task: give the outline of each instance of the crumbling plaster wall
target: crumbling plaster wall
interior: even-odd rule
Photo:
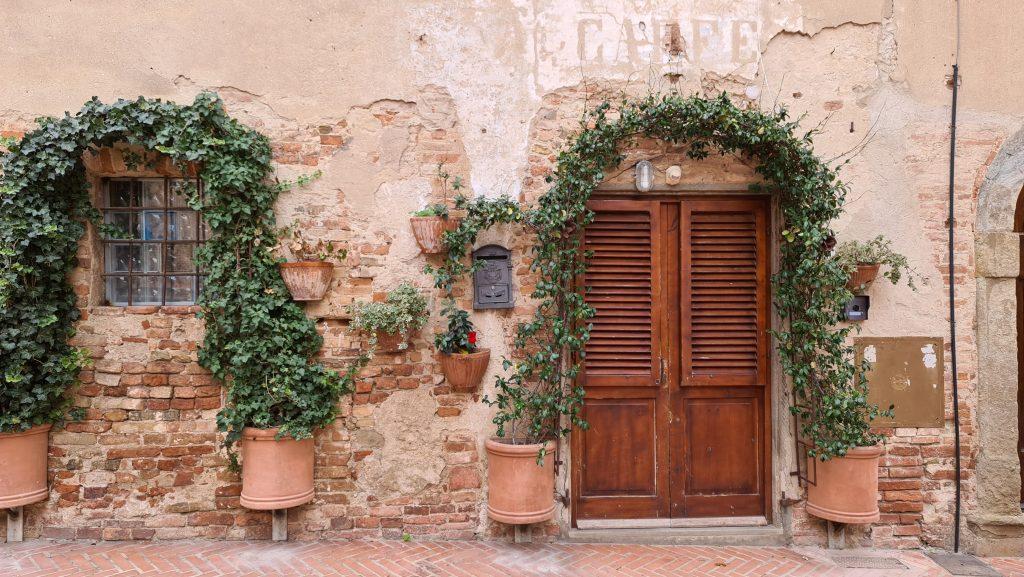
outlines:
[[[53,4],[17,0],[0,5],[4,57],[0,62],[0,131],[16,134],[31,128],[33,116],[73,110],[92,95],[108,100],[140,94],[185,102],[202,90],[218,90],[232,114],[270,136],[282,178],[320,170],[322,178],[281,198],[277,210],[282,220],[299,219],[313,235],[347,242],[351,249],[327,301],[308,307],[324,329],[326,362],[341,365],[359,343],[346,332],[345,305],[409,280],[430,286],[405,217],[441,192],[433,174],[439,161],[466,178],[471,194],[534,199],[582,108],[602,98],[655,91],[726,91],[751,106],[785,105],[805,128],[820,128],[815,147],[822,156],[848,162],[842,172],[850,188],[846,215],[836,224],[841,240],[887,234],[925,278],[917,292],[878,283],[872,290],[871,320],[862,326],[862,335],[939,335],[947,337],[944,229],[949,91],[945,84],[954,46],[953,1],[689,0],[685,1],[592,0],[228,3],[131,1]],[[483,513],[482,439],[489,430],[489,410],[474,398],[448,393],[438,374],[428,341],[436,316],[411,354],[377,360],[338,424],[321,439],[321,500],[297,515],[304,535],[427,534],[455,537],[494,533]],[[1016,96],[1024,65],[1012,39],[1021,9],[1014,0],[967,4],[963,10],[961,115],[957,207],[961,390],[966,454],[966,508],[973,508],[977,355],[974,339],[973,216],[980,179],[1003,139],[1021,124],[1024,101]],[[861,535],[863,542],[902,547],[949,544],[951,511],[951,426],[942,429],[894,429],[883,487],[885,519]],[[46,527],[125,528],[78,536],[132,537],[114,501],[97,508],[106,512],[82,523],[77,499],[55,513],[57,498],[34,516],[37,533]],[[220,523],[218,531],[193,527],[191,520],[135,537],[259,536],[268,519],[225,516],[195,519]],[[524,298],[516,311],[473,314],[493,354],[492,376],[517,318],[530,312]],[[196,499],[200,509],[237,511],[230,498],[236,480],[217,472],[218,496]],[[159,337],[153,345],[95,344],[124,362],[150,362]],[[787,516],[795,539],[821,542],[821,527],[797,509]],[[503,241],[523,255],[529,248],[522,236],[505,229],[487,233],[482,242]],[[411,459],[407,426],[422,422],[428,450]],[[95,476],[83,470],[66,489],[85,495]],[[788,444],[788,418],[776,410],[777,447]],[[793,463],[777,458],[776,477],[785,480]],[[519,262],[520,291],[528,294],[531,278]],[[108,437],[127,446],[145,440],[137,426],[137,437]],[[103,404],[121,393],[115,386],[99,392]],[[90,292],[82,306],[98,302]],[[204,456],[214,470],[223,464]],[[191,504],[180,514],[197,515]]]

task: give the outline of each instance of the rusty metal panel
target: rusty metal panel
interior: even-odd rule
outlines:
[[[854,339],[857,362],[866,358],[872,366],[867,374],[870,401],[884,409],[894,404],[895,418],[882,417],[872,422],[875,426],[916,427],[942,427],[944,423],[944,376],[943,339],[939,337],[863,337]]]

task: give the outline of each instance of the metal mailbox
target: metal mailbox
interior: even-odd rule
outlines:
[[[483,264],[474,274],[473,280],[474,288],[474,309],[501,309],[514,307],[514,299],[512,281],[512,269],[511,252],[507,249],[498,245],[488,245],[473,251],[474,262],[479,262]]]

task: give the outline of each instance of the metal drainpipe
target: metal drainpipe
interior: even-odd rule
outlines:
[[[960,425],[958,404],[959,400],[958,389],[956,332],[955,301],[955,281],[954,241],[955,231],[954,208],[955,195],[954,188],[956,141],[956,129],[957,97],[959,78],[958,64],[954,62],[952,78],[952,103],[950,136],[949,181],[948,252],[949,280],[949,307],[950,341],[955,455],[955,507],[954,530],[954,552],[959,552],[961,516],[961,458]]]

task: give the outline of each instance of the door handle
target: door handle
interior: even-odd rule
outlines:
[[[658,385],[660,385],[667,380],[666,373],[666,365],[664,357],[659,357],[659,368],[658,375],[655,382]]]

